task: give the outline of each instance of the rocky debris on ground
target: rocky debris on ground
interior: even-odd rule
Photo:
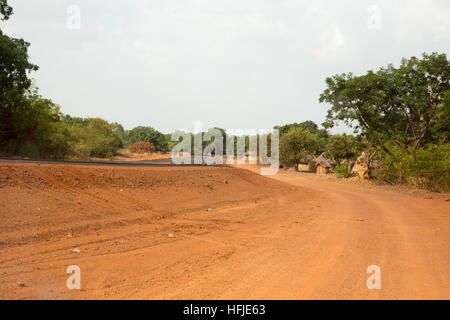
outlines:
[[[105,185],[123,192],[128,188],[143,188],[163,186],[168,187],[180,187],[188,185],[194,187],[202,185],[211,190],[216,189],[216,186],[220,184],[225,185],[230,184],[230,177],[227,173],[227,169],[221,168],[212,173],[200,172],[186,176],[183,171],[168,171],[167,169],[159,170],[160,174],[155,171],[144,171],[137,169],[130,169],[126,172],[120,168],[115,169],[95,168],[60,166],[56,167],[46,166],[37,166],[33,165],[26,168],[16,165],[0,165],[0,188],[15,186],[23,186],[30,189],[33,186],[59,188],[63,185],[69,187],[75,187],[82,190],[86,190],[101,187]],[[201,171],[197,169],[193,171]]]
[[[143,226],[156,221],[161,221],[173,215],[183,215],[202,208],[209,215],[208,208],[215,208],[219,205],[245,201],[258,197],[271,198],[274,193],[273,189],[267,187],[267,178],[246,170],[228,167],[191,167],[133,168],[62,165],[8,164],[0,164],[0,178],[11,181],[13,185],[0,190],[0,215],[2,219],[0,248],[55,240],[68,240],[81,237],[86,233],[99,231],[106,226],[109,230],[131,225]],[[73,246],[66,251],[74,256],[79,254],[71,252]],[[45,185],[41,185],[39,181],[44,181]],[[139,187],[141,181],[143,186]]]
[[[139,154],[152,154],[154,151],[155,153],[155,147],[153,144],[153,143],[141,141],[140,141],[133,144],[128,148],[129,152]]]
[[[21,186],[19,185],[27,186],[31,184],[33,185],[42,186],[49,185],[49,183],[45,181],[46,180],[36,175],[30,170],[20,167],[8,165],[4,165],[0,167],[0,188],[15,186]]]

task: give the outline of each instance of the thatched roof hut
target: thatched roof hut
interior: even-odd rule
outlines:
[[[327,154],[324,152],[314,160],[314,161],[316,168],[316,173],[319,174],[326,174],[330,172],[335,168],[336,162],[331,158],[327,157]]]

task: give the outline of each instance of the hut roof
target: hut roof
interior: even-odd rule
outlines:
[[[321,155],[317,157],[314,161],[316,166],[320,166],[319,165],[325,168],[330,168],[334,166],[335,162],[333,159],[330,159],[326,157],[325,153],[322,153]]]

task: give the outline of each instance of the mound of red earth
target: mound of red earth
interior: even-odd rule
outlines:
[[[0,166],[0,218],[2,222],[0,229],[0,246],[11,246],[33,242],[54,240],[62,236],[97,230],[105,227],[110,228],[137,223],[148,223],[153,220],[183,215],[192,212],[229,206],[266,200],[294,189],[286,184],[271,181],[268,185],[268,179],[245,170],[225,167],[221,168],[199,167],[162,167],[158,168],[70,166],[66,165],[51,165],[9,164]]]
[[[261,232],[272,225],[276,212],[283,212],[276,219],[284,221],[292,212],[279,208],[288,206],[299,198],[296,192],[300,189],[258,175],[246,170],[228,167],[105,167],[46,164],[0,164],[0,220],[0,298],[51,298],[78,297],[79,292],[69,291],[65,286],[67,265],[81,264],[92,290],[84,291],[93,297],[104,298],[92,285],[98,281],[101,288],[103,284],[101,271],[112,267],[121,269],[120,274],[128,281],[136,276],[133,258],[141,250],[163,250],[147,261],[152,264],[161,259],[188,259],[185,263],[201,263],[180,246],[180,256],[164,254],[164,248],[169,242],[189,239],[193,240],[227,230],[232,231],[236,225],[262,228]],[[230,249],[211,240],[219,257],[230,255]],[[196,245],[189,246],[189,250],[204,250]],[[94,264],[94,269],[85,266],[88,261]],[[105,284],[107,288],[114,288],[115,284]],[[126,255],[117,260],[117,254]]]
[[[444,198],[426,198],[375,188],[366,188],[343,182],[332,182],[317,176],[287,172],[268,178],[242,169],[223,167],[104,167],[57,165],[0,164],[0,299],[309,299],[442,299],[448,297],[449,283],[445,276],[449,268],[448,249],[450,231],[448,203]],[[382,290],[368,290],[366,269],[373,264],[382,267]],[[74,265],[81,269],[81,290],[67,289],[68,267]]]
[[[151,153],[155,152],[156,149],[153,143],[140,141],[133,144],[128,148],[129,151],[133,153],[142,154],[147,153]]]

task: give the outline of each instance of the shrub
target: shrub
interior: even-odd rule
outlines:
[[[391,149],[392,156],[386,153],[381,153],[381,166],[373,174],[374,178],[393,184],[396,183],[404,184],[437,192],[444,192],[449,190],[450,162],[450,143],[436,145],[430,144],[424,149],[420,149],[408,148],[408,154],[404,154],[399,149]]]
[[[350,166],[346,163],[341,163],[341,164],[335,167],[335,172],[337,177],[340,178],[346,178],[350,177],[351,173],[350,170]]]
[[[156,151],[167,152],[168,150],[168,142],[165,135],[151,127],[139,126],[135,128],[126,132],[126,145],[131,145],[134,143],[142,141],[152,143],[155,147]]]
[[[329,138],[327,143],[326,148],[330,153],[330,154],[339,164],[344,160],[355,160],[361,152],[363,148],[362,142],[356,137],[352,135],[346,135],[345,133],[341,135],[339,134],[333,135]]]
[[[148,142],[141,141],[133,144],[128,148],[129,151],[133,153],[143,154],[144,153],[152,153],[156,151],[155,147],[152,143]]]
[[[9,128],[7,141],[1,141],[0,148],[8,154],[24,156],[35,158],[63,159],[71,154],[71,146],[73,138],[67,125],[61,121],[62,115],[59,107],[50,100],[42,98],[36,90],[29,90],[23,95],[17,98],[18,107],[11,111],[11,119],[7,120]],[[0,127],[6,127],[1,124]]]
[[[74,151],[76,155],[83,158],[92,157],[104,158],[113,156],[117,151],[117,150],[123,146],[123,142],[121,134],[116,130],[116,126],[100,118],[93,118],[88,120],[88,124],[77,123],[73,125],[72,130],[77,142],[74,147]]]
[[[312,157],[317,151],[319,147],[319,143],[317,137],[308,131],[303,129],[297,128],[293,128],[286,133],[280,140],[280,159],[284,162],[291,164],[294,164],[298,169],[298,164],[309,161]]]

